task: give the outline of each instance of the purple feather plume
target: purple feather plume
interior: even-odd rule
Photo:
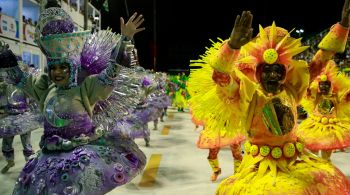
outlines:
[[[99,73],[107,67],[111,54],[112,51],[115,47],[120,37],[109,30],[104,30],[106,31],[99,31],[95,33],[86,41],[80,58],[81,66],[88,74],[97,74]]]

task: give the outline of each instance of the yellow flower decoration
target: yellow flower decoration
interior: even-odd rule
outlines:
[[[263,56],[264,61],[268,64],[272,64],[276,62],[278,58],[278,54],[276,50],[272,48],[270,49],[268,49],[264,51]]]
[[[295,154],[295,147],[293,143],[289,143],[285,144],[283,148],[283,152],[285,157],[290,158],[294,156]]]
[[[251,144],[249,141],[247,141],[244,143],[244,147],[245,151],[250,152]]]
[[[269,156],[270,150],[271,149],[267,146],[262,146],[260,149],[260,155],[266,157],[268,154]]]
[[[303,144],[299,142],[298,143],[297,141],[296,146],[297,151],[301,153],[302,151],[303,153],[304,148],[304,144]]]
[[[323,117],[321,121],[321,123],[325,125],[328,124],[328,118],[324,117]]]
[[[327,81],[328,80],[327,75],[321,75],[320,78],[321,81]]]
[[[272,149],[271,154],[273,158],[277,159],[281,157],[282,156],[282,152],[281,148],[277,147],[276,147]]]
[[[259,153],[259,149],[257,145],[252,145],[250,148],[250,153],[254,156],[258,154]]]

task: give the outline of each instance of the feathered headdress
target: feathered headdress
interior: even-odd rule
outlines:
[[[331,82],[331,92],[333,93],[337,93],[341,90],[346,89],[350,86],[350,81],[349,79],[344,73],[340,72],[336,65],[336,64],[333,60],[329,60],[327,63],[326,67],[322,70],[321,74],[319,75],[311,85],[310,88],[317,90],[319,89],[319,82],[322,81],[327,81]]]
[[[290,68],[293,56],[294,56],[302,52],[308,48],[308,46],[302,46],[301,38],[297,39],[290,37],[290,32],[282,28],[276,26],[274,21],[271,26],[264,28],[260,25],[259,28],[259,33],[256,38],[251,41],[242,47],[241,54],[242,58],[238,60],[237,65],[238,69],[248,72],[253,72],[256,80],[259,81],[259,75],[256,74],[258,66],[262,64],[279,64],[284,66],[287,73]]]
[[[74,24],[70,16],[62,9],[58,7],[51,7],[44,10],[40,15],[38,24],[36,28],[36,40],[39,46],[47,58],[49,71],[51,66],[52,65],[65,63],[69,65],[71,73],[69,87],[75,86],[79,84],[78,77],[81,81],[85,77],[92,74],[98,74],[107,67],[112,51],[116,46],[121,37],[120,35],[116,35],[109,30],[97,32],[93,34],[89,31],[74,32]],[[79,75],[81,67],[85,71]]]

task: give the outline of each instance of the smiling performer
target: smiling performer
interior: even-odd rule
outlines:
[[[210,82],[202,83],[202,90],[206,91],[201,101],[192,106],[193,116],[199,119],[205,119],[206,128],[221,135],[232,135],[242,133],[246,133],[248,141],[244,144],[246,152],[236,173],[220,183],[215,194],[230,195],[280,194],[296,194],[300,195],[321,194],[329,195],[338,194],[350,194],[350,182],[344,174],[330,163],[314,155],[303,148],[304,144],[294,135],[297,127],[297,106],[305,94],[310,82],[318,76],[327,63],[335,53],[344,51],[348,36],[350,21],[350,9],[349,0],[345,0],[341,21],[334,25],[319,45],[320,49],[309,66],[305,61],[294,60],[293,57],[309,47],[301,45],[301,39],[292,38],[288,31],[273,24],[265,28],[260,26],[258,35],[252,39],[252,15],[249,11],[237,16],[236,21],[229,40],[216,43],[195,63],[204,68],[213,68],[212,75],[215,85]]]
[[[109,31],[99,31],[93,34],[89,31],[79,32],[73,32],[74,26],[73,22],[67,13],[60,8],[51,7],[46,9],[41,13],[37,29],[37,42],[47,57],[49,75],[43,74],[38,77],[22,72],[16,65],[6,66],[1,64],[0,70],[7,75],[7,81],[14,84],[39,103],[40,108],[45,117],[44,126],[44,134],[41,139],[39,152],[36,157],[27,162],[17,180],[13,194],[79,194],[90,195],[105,194],[113,189],[130,181],[143,169],[147,158],[132,140],[118,135],[110,131],[108,122],[113,120],[104,117],[118,118],[123,112],[121,104],[131,101],[119,94],[128,94],[127,78],[132,74],[131,70],[121,66],[122,57],[134,35],[145,28],[139,28],[143,21],[142,15],[133,14],[126,23],[121,18],[121,35],[116,35]],[[108,101],[109,108],[96,110],[102,106],[104,101]],[[10,54],[12,50],[6,50],[1,53]]]
[[[339,71],[334,61],[329,61],[326,67],[315,81],[311,83],[306,96],[302,102],[303,107],[308,113],[309,117],[301,122],[296,132],[298,136],[304,140],[307,148],[315,152],[321,150],[321,157],[329,161],[333,150],[339,149],[343,149],[350,146],[350,121],[349,121],[350,82],[349,78]]]

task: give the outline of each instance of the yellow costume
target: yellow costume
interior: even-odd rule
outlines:
[[[311,84],[307,94],[302,102],[304,109],[308,112],[309,118],[301,122],[297,131],[297,135],[305,141],[307,148],[313,151],[323,150],[330,151],[336,149],[341,149],[350,146],[350,122],[349,118],[350,114],[350,104],[349,100],[350,86],[350,80],[344,74],[339,72],[334,61],[329,61],[321,76]],[[331,84],[331,89],[329,95],[322,95],[319,91],[319,82],[322,81],[329,81]]]
[[[216,84],[211,78],[213,73],[213,69],[209,66],[205,66],[199,71],[192,71],[189,79],[187,88],[189,92],[191,97],[189,101],[192,117],[192,121],[196,124],[200,124],[206,127],[200,132],[200,135],[197,141],[197,147],[203,149],[209,149],[208,161],[213,172],[211,176],[211,181],[216,181],[219,174],[221,174],[221,169],[219,164],[218,155],[221,148],[226,146],[230,146],[231,151],[234,158],[233,164],[235,173],[236,172],[242,160],[242,156],[240,144],[245,140],[245,133],[232,134],[228,134],[224,127],[219,131],[213,131],[208,128],[205,124],[205,119],[203,113],[198,114],[194,115],[192,111],[193,107],[198,111],[198,104],[202,102],[208,102],[207,97],[213,97],[211,96],[206,96],[206,90],[203,90],[203,88],[214,89]],[[201,63],[201,61],[192,61],[192,66]],[[226,106],[223,104],[219,104],[216,106]],[[216,47],[220,46],[220,44],[216,44]],[[208,109],[206,112],[210,112]]]
[[[214,43],[212,48],[209,49],[203,57],[203,59],[191,61],[190,66],[199,66],[203,68],[199,69],[192,69],[188,83],[188,90],[191,96],[189,103],[192,113],[193,121],[199,121],[205,125],[209,114],[213,109],[217,112],[222,112],[216,117],[225,116],[232,116],[236,112],[235,105],[231,105],[226,103],[229,99],[222,100],[217,95],[216,84],[213,80],[212,77],[214,70],[207,64],[202,64],[212,60],[211,59],[216,52],[220,47],[222,43]],[[197,142],[197,147],[204,149],[219,148],[234,144],[239,144],[245,140],[245,132],[241,130],[231,131],[227,131],[225,125],[220,125],[220,129],[214,130],[211,129],[206,125],[204,130],[200,132],[200,136]],[[234,123],[235,121],[229,120],[225,120],[229,123]]]
[[[186,100],[184,96],[185,90],[181,88],[179,89],[175,92],[175,97],[174,102],[176,107],[184,109],[182,108],[185,108],[186,102]]]
[[[204,83],[195,90],[204,97],[197,97],[199,101],[191,102],[194,118],[205,120],[206,127],[214,135],[223,135],[235,138],[245,133],[249,141],[244,144],[246,153],[239,168],[237,173],[221,182],[216,193],[229,195],[260,194],[350,194],[349,181],[337,168],[311,154],[304,151],[302,142],[296,138],[295,132],[297,125],[297,106],[308,88],[310,76],[313,77],[313,69],[304,61],[294,61],[292,57],[308,48],[301,45],[301,39],[291,38],[286,30],[277,27],[273,22],[273,26],[263,29],[261,25],[258,37],[242,47],[240,51],[231,49],[226,42],[214,44],[201,59],[194,62],[196,66],[204,67],[192,74],[200,74],[214,67],[213,80],[217,81],[215,85],[209,82]],[[269,94],[264,91],[259,83],[261,70],[259,66],[264,64],[277,64],[284,65],[286,72],[286,76],[281,90],[276,94]],[[335,46],[340,48],[334,48],[329,39],[334,33],[328,34],[319,46],[326,50],[320,50],[316,56],[316,65],[321,66],[338,50],[344,49],[348,31],[337,23],[332,30],[337,29],[336,40],[343,40],[343,44]],[[335,52],[325,52],[330,49]]]

